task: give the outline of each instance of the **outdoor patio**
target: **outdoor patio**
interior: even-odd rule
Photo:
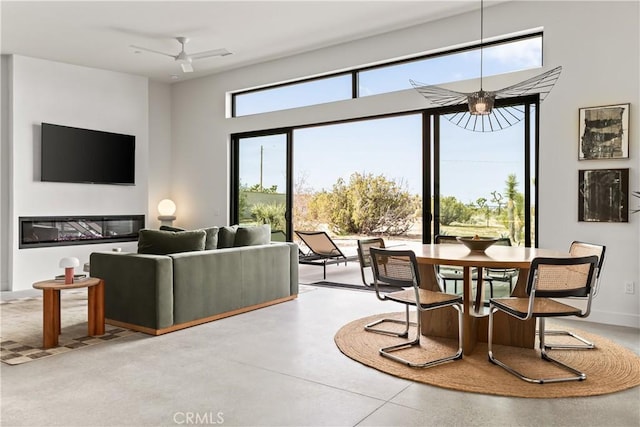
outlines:
[[[358,290],[353,286],[360,286],[362,290],[367,290],[362,282],[360,265],[357,259],[357,239],[344,239],[334,238],[333,240],[349,259],[348,263],[332,264],[326,266],[326,279],[323,279],[323,270],[322,266],[299,264],[299,284],[310,285],[321,282],[325,287],[329,284],[335,284],[337,288],[347,288],[346,286],[341,287],[340,285],[350,285],[349,288]],[[508,296],[509,289],[506,283],[502,282],[494,282],[494,296],[495,298]],[[385,239],[385,243],[388,248],[401,247],[408,241],[396,240],[389,240]],[[372,278],[370,269],[366,269],[365,274],[368,281],[371,282]],[[462,280],[458,284],[458,293],[462,293]],[[450,285],[446,291],[453,292],[453,288],[450,281]],[[488,299],[488,287],[485,287],[485,294]],[[303,251],[307,248],[301,246]],[[513,283],[515,284],[515,277]]]

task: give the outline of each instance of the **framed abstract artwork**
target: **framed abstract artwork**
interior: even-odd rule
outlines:
[[[612,105],[579,109],[579,160],[606,159],[623,159],[629,157],[629,114],[630,104]]]
[[[629,218],[629,168],[625,169],[603,169],[579,170],[579,191],[578,220],[586,222],[628,222]]]

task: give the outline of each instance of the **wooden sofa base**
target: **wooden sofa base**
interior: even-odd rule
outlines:
[[[170,326],[165,328],[157,329],[142,326],[119,321],[106,318],[105,322],[114,326],[121,327],[155,336],[161,335],[194,326],[195,326],[223,318],[228,317],[262,308],[296,299],[298,294],[286,297],[277,299],[254,305],[245,307],[196,320]]]

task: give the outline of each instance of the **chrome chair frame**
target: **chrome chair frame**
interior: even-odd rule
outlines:
[[[405,320],[394,319],[390,318],[384,318],[365,325],[365,331],[406,338],[408,337],[409,327],[418,325],[414,322],[410,322],[410,312],[408,304],[406,310]],[[369,239],[361,239],[357,241],[358,246],[357,250],[361,273],[362,280],[365,286],[370,287],[374,287],[378,300],[387,301],[386,296],[380,294],[378,285],[375,282],[375,276],[373,283],[368,283],[365,276],[365,268],[371,268],[373,272],[369,250],[371,247],[385,248],[384,238],[371,238]],[[377,327],[384,323],[391,323],[403,325],[405,328],[403,332],[399,332]]]
[[[586,379],[586,374],[552,357],[546,352],[545,339],[545,317],[575,316],[579,317],[590,310],[592,295],[591,290],[595,281],[595,274],[599,260],[597,256],[587,256],[574,258],[534,258],[529,272],[526,298],[513,298],[491,299],[489,309],[488,346],[488,357],[489,361],[503,368],[512,374],[525,381],[539,384],[572,381],[581,381]],[[533,317],[538,319],[539,335],[539,347],[541,359],[552,363],[568,372],[574,374],[574,376],[555,378],[532,378],[525,375],[496,358],[493,351],[493,337],[494,315],[498,310],[521,320],[527,320]],[[589,269],[583,286],[577,289],[557,290],[538,290],[539,274],[540,266],[578,266],[580,265],[589,265]],[[585,296],[588,300],[586,311],[556,301],[551,298],[563,298],[573,296]],[[526,311],[519,309],[515,303],[519,301],[526,301]]]
[[[593,297],[596,297],[599,289],[600,277],[605,257],[606,246],[577,241],[572,241],[570,248],[570,254],[574,255],[578,255],[582,253],[586,253],[590,255],[596,255],[599,259],[595,276],[595,281],[592,292]],[[580,344],[563,344],[555,343],[545,344],[545,349],[573,349],[584,350],[593,349],[596,347],[594,343],[570,331],[562,330],[545,330],[543,334],[541,330],[537,330],[537,334],[543,339],[549,336],[568,336],[582,343]],[[590,312],[590,302],[584,314],[577,316],[583,318],[589,316]]]
[[[447,282],[451,280],[454,282],[454,293],[458,294],[458,281],[462,282],[463,280],[462,268],[458,267],[442,265],[436,265],[436,275],[441,285],[441,289],[445,292],[447,292]],[[435,243],[440,244],[452,244],[463,245],[455,238],[458,236],[448,235],[435,235]],[[489,284],[490,297],[492,298],[494,293],[493,286],[493,278],[488,275],[482,275],[482,280]],[[475,266],[472,270],[472,280],[477,282],[478,276],[477,268],[476,270]]]
[[[433,366],[450,361],[461,359],[463,352],[462,348],[463,336],[462,328],[463,316],[462,297],[448,294],[420,289],[420,282],[415,253],[410,250],[393,250],[378,248],[370,248],[372,269],[374,273],[374,284],[379,299],[378,282],[393,286],[412,289],[386,294],[385,299],[405,304],[408,311],[410,306],[416,307],[417,320],[416,325],[416,337],[408,341],[379,349],[379,355],[411,367],[424,368]],[[421,312],[432,310],[449,306],[455,308],[458,312],[458,348],[455,354],[440,358],[417,363],[393,354],[394,352],[420,345],[422,332]],[[381,268],[388,259],[395,257],[405,257],[410,260],[411,272],[411,279],[395,277],[386,274],[386,267]],[[433,300],[427,302],[421,295]]]

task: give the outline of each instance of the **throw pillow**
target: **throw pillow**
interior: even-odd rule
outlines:
[[[218,241],[219,227],[208,227],[208,228],[201,229],[206,232],[205,250],[216,249],[218,246]]]
[[[218,244],[218,235],[219,227],[210,227],[206,228],[200,229],[205,231],[206,235],[205,250],[216,249]],[[187,230],[181,228],[163,225],[158,229],[165,231],[182,232]]]
[[[261,245],[270,243],[271,237],[271,229],[270,224],[264,224],[264,225],[252,227],[239,227],[236,232],[234,243],[234,247],[258,245]]]
[[[218,242],[217,246],[219,249],[224,248],[229,248],[234,246],[236,231],[238,228],[237,224],[232,226],[224,226],[219,228],[218,235]]]
[[[176,232],[159,230],[143,229],[139,231],[138,253],[145,254],[165,255],[174,253],[204,250],[206,238],[206,232],[202,230]]]

